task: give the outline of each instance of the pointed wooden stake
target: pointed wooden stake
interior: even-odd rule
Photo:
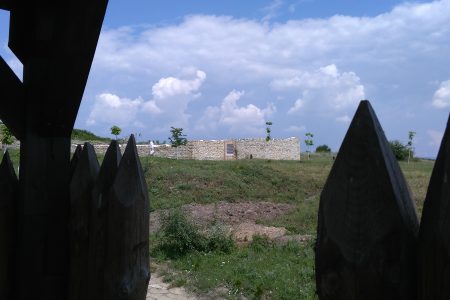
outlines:
[[[80,158],[82,150],[83,150],[82,146],[79,144],[78,144],[73,154],[72,158],[70,162],[70,178],[72,178],[74,172]]]
[[[122,156],[120,150],[118,143],[114,139],[108,148],[99,172],[99,175],[93,190],[93,200],[91,204],[91,221],[90,232],[89,267],[88,300],[103,299],[103,280],[104,276],[106,248],[107,213],[109,194],[117,173],[118,167]]]
[[[449,118],[434,167],[428,188],[422,215],[419,237],[419,280],[418,284],[419,290],[419,299],[450,299],[450,201],[450,118]]]
[[[16,244],[16,240],[17,200],[18,182],[8,151],[6,151],[0,165],[0,299],[13,299],[14,275],[14,267]]]
[[[415,250],[418,222],[416,211],[403,175],[394,157],[375,114],[369,102],[363,100],[359,106],[343,142],[321,195],[319,213],[316,252],[316,282],[319,299],[398,299],[415,299]]]
[[[149,261],[149,204],[147,187],[137,151],[133,134],[129,140],[120,164],[109,199],[108,207],[107,246],[104,295],[105,299],[121,299],[136,300],[145,299],[148,282],[150,278]]]
[[[89,221],[90,209],[92,201],[92,190],[98,175],[99,169],[99,164],[93,146],[86,142],[75,169],[70,185],[70,224],[69,228],[70,242],[70,256],[68,300],[82,300],[87,299],[88,273],[89,263],[88,259],[89,249]]]

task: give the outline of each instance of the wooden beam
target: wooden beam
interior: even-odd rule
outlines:
[[[24,90],[23,85],[19,78],[14,73],[1,56],[0,57],[0,118],[10,130],[16,138],[21,139],[24,132],[24,113],[25,115],[24,106]]]
[[[10,0],[0,0],[0,9],[5,10],[9,10],[11,9],[11,5],[12,1]]]

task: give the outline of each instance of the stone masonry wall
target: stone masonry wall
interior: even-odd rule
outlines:
[[[268,141],[264,139],[245,139],[236,141],[237,157],[239,159],[250,158],[250,157],[258,159],[286,160],[300,160],[300,144],[298,138],[289,138],[287,139],[276,139]]]
[[[176,148],[169,145],[155,145],[153,156],[158,157],[185,159],[210,160],[224,160],[226,156],[225,153],[225,143],[235,143],[236,155],[228,158],[247,159],[251,157],[257,159],[288,160],[300,160],[300,146],[298,138],[289,138],[287,139],[276,139],[268,141],[264,139],[249,139],[231,140],[189,141],[187,145]],[[138,152],[140,156],[148,156],[150,153],[149,145],[137,145]],[[108,144],[93,144],[97,154],[104,154],[108,148]],[[126,145],[120,145],[122,155]],[[76,144],[72,144],[72,152],[75,150]]]
[[[210,141],[193,141],[189,143],[192,145],[192,158],[199,160],[224,160],[224,140],[212,140]]]

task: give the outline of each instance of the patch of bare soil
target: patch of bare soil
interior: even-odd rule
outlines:
[[[206,228],[213,223],[223,224],[229,231],[238,244],[244,244],[251,241],[254,235],[265,235],[274,240],[284,243],[289,239],[293,239],[303,241],[309,238],[305,236],[293,236],[284,238],[287,231],[284,227],[273,227],[256,224],[256,221],[266,220],[270,220],[286,214],[290,212],[296,207],[292,204],[264,202],[248,202],[230,203],[224,201],[212,204],[192,204],[184,205],[182,209],[189,219],[202,228]],[[152,212],[150,215],[150,232],[156,232],[160,227],[160,216],[168,211],[166,210]]]

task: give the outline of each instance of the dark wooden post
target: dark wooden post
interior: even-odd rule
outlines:
[[[88,286],[88,300],[100,300],[105,299],[103,290],[104,286],[105,266],[107,239],[108,209],[110,194],[117,172],[118,167],[122,157],[118,142],[114,139],[108,148],[101,166],[97,180],[92,193],[93,201],[91,205],[90,243],[89,255]]]
[[[394,157],[375,114],[369,102],[363,100],[359,106],[343,142],[321,195],[319,213],[315,263],[317,291],[320,299],[365,300],[377,299],[410,300],[416,298],[416,240],[418,229],[418,221],[414,205],[410,197],[410,193],[402,173]]]
[[[90,265],[89,257],[90,225],[90,217],[93,200],[92,191],[98,175],[100,167],[93,147],[90,143],[85,143],[74,172],[70,185],[70,224],[69,228],[70,244],[70,255],[68,300],[86,300],[88,292],[88,272]]]
[[[450,287],[449,283],[450,279],[450,119],[449,119],[432,174],[428,188],[423,210],[419,235],[419,278],[418,282],[419,292],[419,299],[423,300],[434,299],[450,299]]]
[[[148,282],[150,278],[149,261],[149,203],[147,187],[137,151],[133,134],[129,140],[120,163],[113,185],[108,197],[106,235],[107,243],[105,259],[104,288],[104,299],[117,299],[138,300],[145,299],[146,295]]]
[[[0,299],[10,300],[14,298],[14,283],[15,267],[14,263],[15,259],[16,235],[16,217],[17,195],[18,181],[11,162],[8,151],[5,152],[0,167]]]
[[[66,298],[68,282],[68,236],[70,157],[70,136],[84,90],[92,61],[108,0],[27,1],[23,0],[0,0],[0,8],[10,10],[10,27],[9,46],[23,65],[23,82],[20,82],[4,61],[0,58],[0,102],[0,117],[21,142],[21,151],[17,231],[16,274],[15,290],[18,299],[35,299],[58,300]]]

